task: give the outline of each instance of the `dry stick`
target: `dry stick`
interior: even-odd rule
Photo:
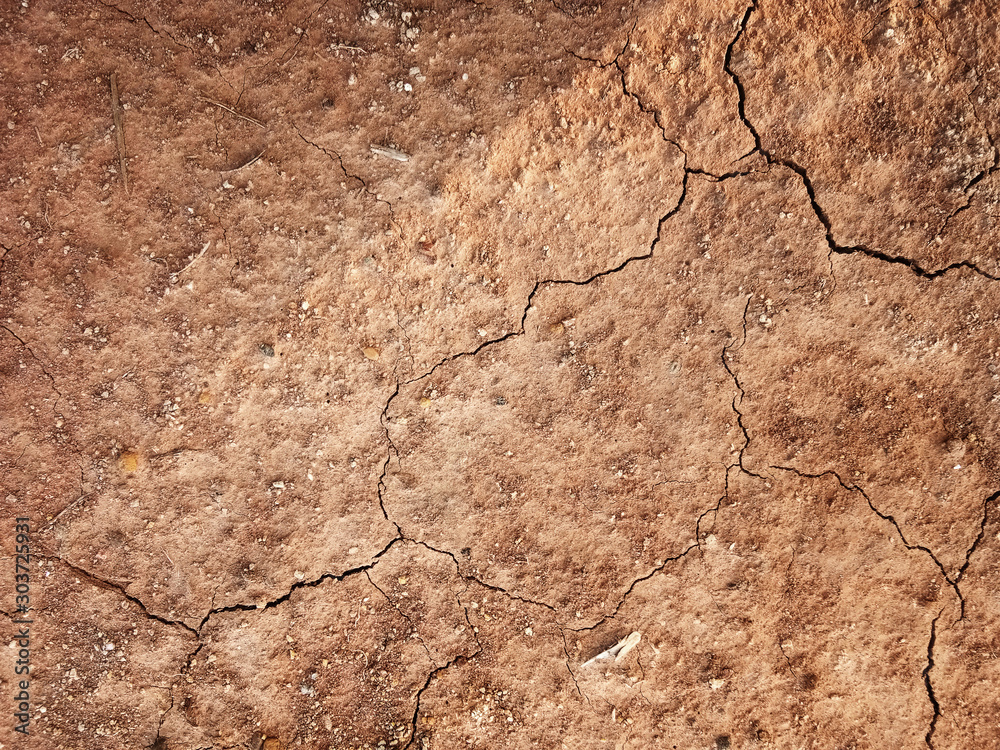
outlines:
[[[263,149],[258,155],[254,157],[249,161],[242,165],[233,169],[220,171],[224,174],[228,174],[237,172],[245,168],[250,166],[260,160],[263,155],[265,151]]]
[[[115,127],[123,182],[126,192],[128,191],[128,181],[126,167],[126,155],[123,129],[119,98],[116,77],[116,73],[112,72],[110,78],[111,95],[113,116]]]
[[[203,101],[205,101],[223,109],[240,118],[252,123],[262,128],[265,127],[263,123],[251,117],[242,114],[230,107],[222,103],[204,96],[197,97]]]
[[[174,276],[179,278],[182,274],[186,272],[192,265],[204,255],[211,245],[211,241],[207,242],[201,250],[184,268],[177,272]]]
[[[62,509],[44,528],[49,528],[56,523],[57,520],[65,513],[74,507],[83,500],[93,494],[93,492],[89,492],[82,495]]]

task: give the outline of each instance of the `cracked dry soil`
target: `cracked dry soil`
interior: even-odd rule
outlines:
[[[0,395],[5,647],[0,666],[0,748],[282,749],[287,748],[1000,748],[1000,374],[1000,132],[1000,62],[995,5],[983,2],[687,2],[683,0],[472,2],[178,2],[29,0],[0,9],[0,191]],[[31,735],[15,732],[15,522],[31,517]],[[643,638],[623,659],[587,662],[635,630]],[[110,76],[115,76],[122,129],[115,128]]]

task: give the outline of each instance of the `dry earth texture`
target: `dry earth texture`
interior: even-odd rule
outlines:
[[[191,2],[8,0],[0,11],[0,377],[3,658],[0,662],[0,747],[9,749],[574,748],[1000,748],[1000,159],[1000,50],[996,2],[629,0],[623,5],[582,0]],[[18,621],[30,618],[29,736],[18,731]],[[16,599],[15,519],[28,518],[30,605]],[[592,659],[636,631],[642,638],[615,658]]]

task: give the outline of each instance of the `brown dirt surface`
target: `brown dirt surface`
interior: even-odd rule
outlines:
[[[1000,748],[1000,151],[1000,29],[991,4],[639,0],[613,6],[585,0],[183,2],[21,0],[0,6],[0,503],[3,567],[0,750],[359,750],[487,749]]]

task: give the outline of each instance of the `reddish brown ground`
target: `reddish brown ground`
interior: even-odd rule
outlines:
[[[0,749],[574,748],[1000,748],[1000,373],[1000,47],[995,7],[983,2],[888,3],[631,1],[335,2],[21,2],[0,7],[0,215],[0,609],[9,646],[0,662]],[[30,731],[16,733],[18,631],[30,617]],[[30,610],[16,611],[16,517],[30,517]],[[635,631],[641,642],[621,659],[590,660]],[[123,129],[114,126],[110,76],[116,78]]]

